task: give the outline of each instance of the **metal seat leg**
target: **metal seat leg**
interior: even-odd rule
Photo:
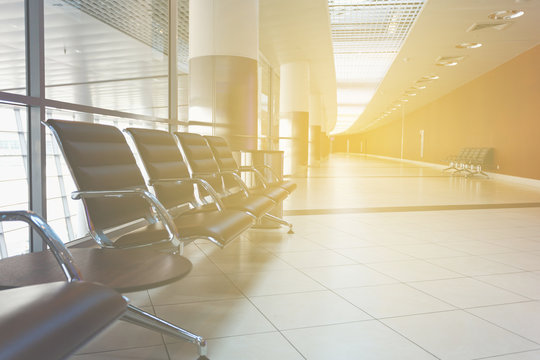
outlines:
[[[188,341],[197,345],[199,349],[199,360],[203,360],[207,359],[207,347],[206,340],[203,338],[153,315],[142,310],[132,305],[128,305],[128,309],[121,319],[127,322],[169,335]]]
[[[294,232],[292,229],[293,225],[285,220],[282,219],[273,215],[267,213],[262,217],[268,220],[273,221],[282,225],[290,227],[289,228],[288,234],[294,234]]]

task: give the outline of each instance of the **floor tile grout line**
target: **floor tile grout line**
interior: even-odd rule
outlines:
[[[530,297],[526,295],[521,294],[517,292],[496,284],[492,284],[478,277],[483,277],[481,276],[476,276],[471,278],[473,278],[473,279],[483,283],[506,291],[525,298],[529,301],[537,301],[540,299],[535,299]],[[533,272],[531,271],[523,271],[521,272],[515,272],[503,274],[485,275],[483,276],[491,276],[504,275],[525,274],[530,274]]]
[[[431,205],[409,206],[383,207],[346,208],[311,209],[290,209],[284,210],[284,216],[317,215],[328,215],[351,214],[374,213],[392,213],[415,212],[446,211],[478,210],[501,209],[537,208],[540,207],[540,203],[536,202],[529,203],[505,203],[483,204],[469,204]]]
[[[483,318],[469,311],[467,311],[471,309],[463,309],[463,311],[471,315],[496,327],[510,333],[523,339],[529,342],[531,342],[539,346],[540,346],[540,342],[530,339],[512,330],[508,329],[489,320]],[[508,305],[506,304],[502,304],[498,305],[492,305],[495,306],[499,306]]]
[[[520,354],[524,354],[529,353],[540,351],[540,346],[539,348],[530,350],[514,352],[503,354],[492,356],[478,358],[470,359],[473,360],[485,360],[494,359],[496,360],[497,357],[504,356]]]
[[[283,335],[278,327],[262,312],[250,298],[250,297],[245,294],[234,282],[226,273],[226,276],[228,279],[239,292],[243,294],[244,298],[258,311],[260,315],[264,317],[266,321],[270,324],[275,328],[276,332],[280,333],[281,336],[285,338],[285,339],[302,358],[306,359],[306,357],[299,350],[299,349],[290,342],[288,338],[287,338]]]
[[[160,345],[140,346],[135,346],[131,347],[114,349],[99,351],[90,352],[82,353],[75,353],[69,356],[76,357],[83,356],[88,356],[100,354],[105,354],[117,352],[122,351],[126,351],[140,349],[146,349],[150,348],[165,347],[166,349],[166,344],[158,344]],[[71,360],[71,357],[69,357],[66,359]]]
[[[443,360],[441,358],[437,356],[433,353],[414,341],[395,329],[390,326],[382,321],[380,320],[376,320],[380,323],[398,335],[405,339],[411,343],[415,345],[419,348],[423,350],[427,353],[431,355],[435,358],[441,360]]]

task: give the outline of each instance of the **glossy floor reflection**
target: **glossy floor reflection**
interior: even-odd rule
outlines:
[[[529,360],[540,357],[540,207],[523,207],[540,201],[540,189],[491,179],[468,179],[443,176],[438,170],[395,162],[355,157],[337,156],[310,170],[310,177],[296,179],[300,189],[284,204],[287,211],[319,209],[319,215],[287,216],[295,227],[295,235],[288,235],[285,230],[251,230],[223,251],[204,241],[189,245],[185,253],[194,264],[193,273],[177,283],[153,290],[128,295],[135,304],[209,338],[209,357],[213,360],[246,359],[374,359],[456,359]],[[81,350],[73,359],[196,359],[196,347],[119,321]],[[499,204],[493,209],[444,210],[443,205]],[[442,206],[430,211],[414,211],[425,205]],[[372,212],[375,207],[383,208],[381,212]]]

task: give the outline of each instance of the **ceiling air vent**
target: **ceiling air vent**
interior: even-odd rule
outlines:
[[[489,22],[487,23],[475,23],[470,26],[467,30],[467,32],[480,31],[478,30],[488,29],[504,30],[511,24],[508,22]]]

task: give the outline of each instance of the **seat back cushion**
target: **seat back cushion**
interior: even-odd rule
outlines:
[[[218,163],[219,167],[222,171],[238,171],[238,166],[233,156],[232,151],[229,145],[225,139],[221,137],[215,136],[204,136],[210,146],[213,152],[215,158]]]
[[[76,185],[79,191],[146,189],[144,180],[123,134],[116,127],[92,123],[57,120],[48,120],[47,124],[53,132],[61,148]],[[146,216],[148,212],[148,205],[144,199],[137,197],[127,197],[123,198],[96,198],[83,200],[91,222],[98,230],[122,225]]]
[[[208,174],[219,174],[219,168],[218,164],[214,158],[212,151],[205,139],[202,135],[182,132],[176,132],[175,135],[179,141],[181,147],[184,153],[187,162],[192,172],[193,176],[203,178],[209,182],[216,191],[222,192],[221,178],[218,176],[209,176]]]
[[[151,181],[156,181],[162,179],[168,179],[189,178],[190,175],[181,153],[174,139],[173,135],[165,131],[151,129],[129,128],[125,130],[132,136],[144,167]],[[181,184],[173,183],[168,184],[153,185],[157,196],[164,206],[168,208],[194,201],[194,188],[192,184],[188,183]]]

